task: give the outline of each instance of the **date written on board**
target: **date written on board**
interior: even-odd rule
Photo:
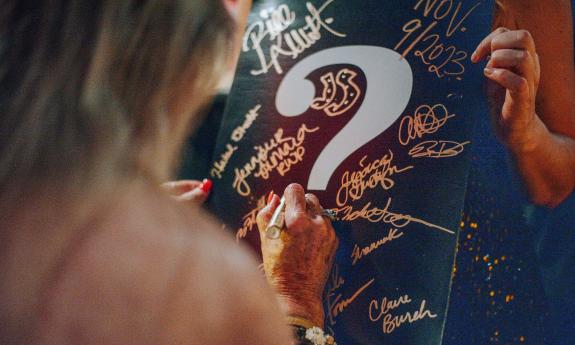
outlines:
[[[447,0],[418,0],[412,10],[422,12],[423,17],[410,20],[403,27],[404,36],[394,49],[400,53],[404,58],[413,52],[414,56],[420,58],[421,62],[428,66],[428,71],[435,74],[438,78],[453,77],[460,80],[465,71],[464,61],[468,58],[468,53],[454,45],[450,45],[444,42],[458,32],[466,32],[465,22],[474,11],[480,6],[482,2],[477,2],[467,10],[463,10],[463,1]],[[443,31],[438,30],[438,24],[446,23],[447,28]],[[425,19],[432,21],[427,24],[423,23]]]

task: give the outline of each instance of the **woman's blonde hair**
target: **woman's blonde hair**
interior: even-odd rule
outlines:
[[[21,187],[36,188],[43,185],[75,186],[81,189],[89,182],[145,170],[142,156],[155,154],[149,148],[160,139],[168,115],[173,117],[171,104],[183,89],[191,97],[184,112],[195,111],[206,98],[204,93],[215,83],[215,71],[224,61],[222,51],[229,48],[232,29],[231,20],[220,0],[0,0],[0,200],[9,195],[16,196],[24,191]],[[155,157],[145,157],[152,162]]]

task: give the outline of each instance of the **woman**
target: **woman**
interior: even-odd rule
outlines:
[[[322,325],[321,293],[337,243],[330,223],[319,215],[320,202],[297,185],[287,187],[286,229],[282,248],[264,245],[267,276],[277,295],[270,291],[257,270],[254,259],[220,231],[213,221],[198,208],[176,203],[157,186],[172,177],[179,150],[189,128],[194,125],[194,116],[208,101],[215,88],[219,73],[242,32],[251,0],[146,0],[57,0],[49,1],[1,0],[0,5],[0,223],[0,342],[4,344],[131,344],[290,344],[292,337],[281,311],[295,324]],[[269,208],[277,204],[278,196],[271,195]]]
[[[571,13],[571,0],[538,1],[534,0],[499,0],[495,24],[497,29],[480,44],[472,58],[476,63],[490,56],[485,72],[486,76],[507,91],[504,96],[501,90],[492,90],[494,99],[493,120],[497,134],[509,150],[529,196],[535,204],[555,208],[572,193],[575,187],[575,117],[572,112],[575,107],[575,70],[573,48],[573,21]]]
[[[458,344],[472,337],[476,343],[484,344],[493,339],[503,343],[521,341],[532,343],[570,344],[575,334],[571,315],[575,302],[573,295],[575,280],[572,270],[575,262],[573,199],[564,202],[572,194],[575,184],[575,79],[572,5],[570,0],[500,0],[497,7],[493,32],[479,46],[473,57],[474,62],[488,61],[484,75],[491,81],[489,88],[492,104],[491,118],[497,135],[507,152],[502,151],[489,137],[491,129],[480,125],[475,140],[477,151],[465,209],[467,220],[476,221],[475,228],[464,228],[460,239],[457,263],[458,272],[455,279],[446,336],[450,344]],[[518,179],[530,201],[542,207],[535,212],[514,188],[500,188],[515,185]],[[513,165],[511,177],[502,169],[509,157]],[[542,276],[546,296],[542,299],[539,272]],[[551,319],[547,315],[545,303],[550,303]],[[533,246],[538,256],[538,273]],[[559,207],[551,212],[544,209]]]

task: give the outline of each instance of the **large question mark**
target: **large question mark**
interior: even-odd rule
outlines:
[[[321,153],[312,168],[308,183],[308,190],[325,190],[333,173],[347,157],[386,130],[399,118],[407,106],[411,96],[413,84],[413,74],[409,63],[398,53],[390,49],[374,46],[343,46],[324,50],[309,56],[294,66],[286,75],[279,87],[276,97],[276,107],[281,115],[288,117],[293,117],[301,115],[307,111],[315,98],[316,92],[314,84],[306,78],[314,71],[320,68],[337,64],[350,64],[359,67],[365,74],[367,82],[364,100],[361,106],[353,118],[328,144]]]

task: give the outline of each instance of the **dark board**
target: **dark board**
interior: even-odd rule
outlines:
[[[281,192],[289,182],[299,182],[317,195],[325,208],[337,209],[342,221],[335,225],[341,242],[335,265],[325,292],[326,329],[334,333],[339,344],[441,344],[460,220],[469,167],[468,153],[474,118],[485,116],[481,86],[482,67],[471,64],[470,56],[477,44],[489,32],[493,4],[489,1],[412,0],[347,0],[281,1],[257,1],[251,16],[238,69],[218,139],[211,174],[217,184],[209,206],[241,240],[258,247],[258,236],[254,217],[270,190]]]

